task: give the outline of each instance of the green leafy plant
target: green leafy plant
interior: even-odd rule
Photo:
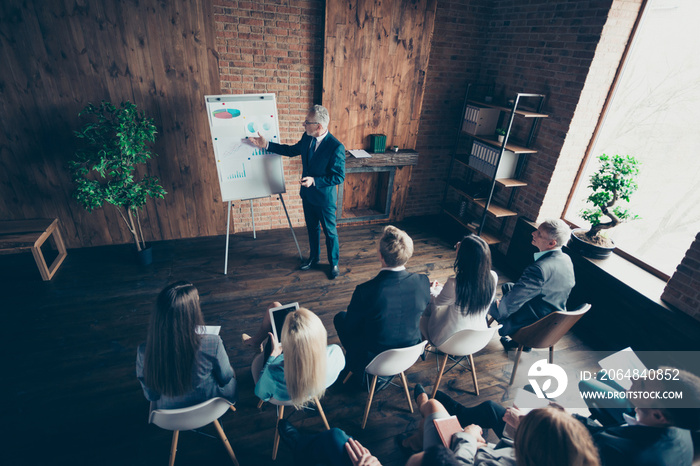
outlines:
[[[581,211],[580,216],[591,224],[590,230],[585,233],[585,237],[593,242],[595,238],[599,236],[602,230],[610,229],[625,221],[638,218],[638,216],[631,213],[629,209],[618,204],[622,201],[629,203],[630,196],[636,191],[638,187],[635,179],[638,175],[640,162],[633,156],[625,156],[615,155],[611,157],[603,153],[598,159],[600,163],[599,169],[591,175],[589,188],[593,190],[587,199],[587,203],[593,204],[594,208],[587,208]],[[607,216],[608,222],[603,221]]]
[[[505,136],[506,134],[506,129],[502,128],[497,128],[495,131],[496,134],[498,135]]]
[[[157,132],[153,120],[137,109],[136,105],[129,102],[122,102],[119,109],[105,100],[99,105],[88,104],[78,115],[88,120],[80,130],[74,132],[75,136],[85,141],[85,146],[75,152],[75,159],[67,164],[77,188],[73,194],[77,201],[89,212],[101,207],[106,203],[114,205],[133,236],[138,252],[145,247],[139,213],[149,197],[163,198],[166,192],[155,177],[138,175],[137,166],[156,156],[148,147],[148,143],[153,143]]]

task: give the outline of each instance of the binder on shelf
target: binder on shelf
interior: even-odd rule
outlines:
[[[500,115],[500,110],[496,109],[469,104],[466,108],[462,128],[463,131],[473,135],[493,135]]]
[[[485,175],[489,177],[502,178],[510,178],[514,177],[519,156],[520,155],[508,150],[504,150],[500,162],[498,160],[500,149],[494,147],[479,141],[474,141],[472,147],[471,155],[469,159],[469,165]]]

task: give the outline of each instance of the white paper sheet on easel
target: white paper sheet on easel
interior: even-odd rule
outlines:
[[[220,330],[222,326],[208,326],[204,325],[206,326],[197,326],[196,329],[196,333],[200,334],[204,334],[219,335]]]
[[[364,150],[349,150],[350,153],[356,158],[371,158],[370,154]]]

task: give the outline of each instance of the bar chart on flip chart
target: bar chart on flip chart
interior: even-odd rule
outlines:
[[[284,175],[281,156],[257,147],[247,138],[261,136],[268,141],[279,142],[278,118],[275,94],[241,94],[231,95],[205,96],[206,109],[211,132],[213,149],[221,191],[222,201],[227,201],[258,198],[285,192]]]

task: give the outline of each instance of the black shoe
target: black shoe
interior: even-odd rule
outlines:
[[[518,349],[520,345],[509,337],[508,336],[505,336],[501,337],[500,341],[506,351],[512,350],[516,350]],[[523,352],[530,352],[532,348],[528,347],[523,347]]]
[[[308,260],[304,261],[300,267],[299,266],[300,270],[308,270],[312,268],[318,264],[319,260],[318,258],[309,258]]]
[[[414,399],[418,404],[418,397],[422,394],[426,393],[426,392],[423,386],[419,383],[415,385],[414,390]]]
[[[340,275],[339,267],[337,265],[333,265],[335,266],[332,266],[329,275],[329,279],[333,280],[334,279]]]
[[[280,419],[278,426],[278,430],[280,437],[282,441],[290,450],[294,450],[299,441],[301,437],[300,433],[298,431],[291,423],[284,419]]]

